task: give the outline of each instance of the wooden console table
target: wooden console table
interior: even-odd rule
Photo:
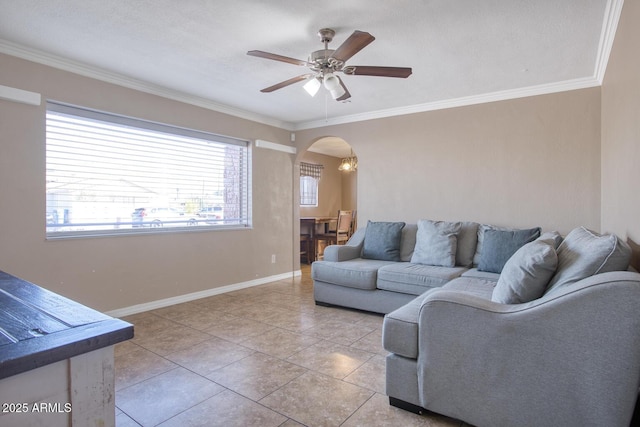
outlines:
[[[133,326],[126,322],[112,318],[52,292],[8,274],[0,271],[0,425],[5,426],[100,426],[115,425],[114,344],[133,338]]]

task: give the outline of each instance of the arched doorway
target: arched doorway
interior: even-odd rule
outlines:
[[[300,194],[300,199],[298,204],[301,221],[300,233],[313,235],[316,230],[309,230],[311,219],[317,219],[316,227],[330,227],[335,226],[335,220],[332,224],[326,221],[330,218],[337,218],[338,210],[348,210],[356,212],[355,221],[357,221],[357,167],[344,168],[345,163],[354,167],[357,163],[357,158],[353,149],[346,141],[338,137],[326,136],[316,139],[304,152],[298,153],[296,160],[299,173],[297,182]],[[315,245],[313,240],[311,254],[321,254],[323,248]]]

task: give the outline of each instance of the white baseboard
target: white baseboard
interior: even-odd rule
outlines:
[[[265,284],[280,280],[289,279],[296,277],[301,276],[301,270],[298,270],[290,272],[266,277],[210,289],[202,291],[186,294],[164,299],[113,310],[104,313],[117,318],[148,311],[190,301],[234,291]]]

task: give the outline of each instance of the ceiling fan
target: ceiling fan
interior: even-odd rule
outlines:
[[[248,51],[247,55],[308,67],[312,72],[297,76],[261,90],[263,93],[272,92],[298,82],[309,80],[304,86],[308,93],[314,96],[322,85],[328,90],[333,98],[338,101],[344,101],[350,98],[350,94],[341,78],[336,73],[342,72],[347,75],[358,75],[405,78],[412,74],[412,69],[403,67],[367,66],[344,65],[349,59],[369,44],[376,39],[370,33],[355,30],[336,50],[328,49],[328,45],[332,40],[335,34],[334,29],[324,28],[317,32],[325,48],[312,52],[306,61],[257,50]]]

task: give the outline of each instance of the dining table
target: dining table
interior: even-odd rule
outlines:
[[[317,260],[317,244],[315,236],[318,234],[323,234],[329,231],[331,222],[337,223],[337,217],[321,216],[310,217],[300,217],[300,235],[309,235],[311,243],[310,258],[312,260]]]

